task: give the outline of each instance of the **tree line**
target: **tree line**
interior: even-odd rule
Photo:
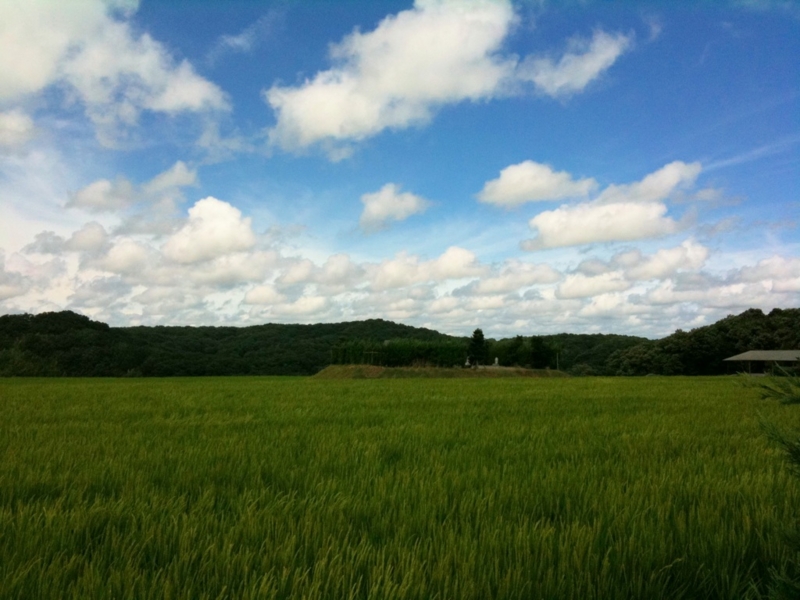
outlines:
[[[211,375],[310,375],[330,364],[370,364],[392,366],[425,365],[447,367],[493,363],[539,369],[559,369],[574,375],[702,375],[723,374],[737,367],[722,361],[729,356],[753,349],[800,349],[800,309],[776,309],[767,314],[752,308],[739,315],[730,316],[714,324],[687,332],[680,330],[658,341],[632,336],[596,334],[569,334],[518,336],[497,340],[485,338],[479,328],[469,337],[457,337],[379,319],[333,324],[297,325],[268,324],[245,327],[111,327],[70,311],[49,313],[0,316],[0,376],[188,376]]]

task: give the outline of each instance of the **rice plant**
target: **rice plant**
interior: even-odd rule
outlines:
[[[326,380],[307,378],[224,378],[144,380],[0,380],[0,598],[210,598],[323,599],[734,598],[767,594],[771,573],[795,557],[781,535],[785,524],[795,517],[800,490],[759,428],[759,410],[768,418],[786,417],[784,406],[760,403],[754,390],[743,393],[734,378],[449,379]]]

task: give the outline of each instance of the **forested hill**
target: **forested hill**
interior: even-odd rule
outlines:
[[[245,327],[127,327],[115,328],[69,311],[32,315],[8,315],[0,317],[0,376],[125,376],[254,375],[300,375],[313,374],[330,363],[331,349],[350,340],[381,342],[385,340],[407,339],[431,342],[458,339],[428,329],[412,327],[379,319],[333,324],[297,325],[269,324]]]
[[[429,329],[413,327],[378,319],[334,324],[296,325],[269,324],[245,327],[112,327],[66,310],[66,312],[0,316],[0,376],[127,376],[262,375],[308,375],[332,363],[368,362],[388,366],[404,366],[421,363],[443,366],[462,364],[466,354],[476,354],[468,338],[448,336]],[[487,340],[479,359],[485,364],[497,357],[502,365],[560,369],[576,375],[722,374],[733,370],[724,358],[752,349],[800,349],[800,309],[775,309],[767,315],[755,308],[689,332],[678,331],[664,339],[652,340],[630,336],[594,334],[564,334]]]
[[[709,375],[725,373],[741,367],[723,362],[725,358],[751,350],[781,350],[800,349],[800,309],[774,309],[767,316],[759,309],[750,309],[737,316],[730,316],[713,324],[686,332],[679,330],[664,339],[645,342],[616,352],[609,357],[607,369],[610,374],[627,375],[661,374],[666,375]]]

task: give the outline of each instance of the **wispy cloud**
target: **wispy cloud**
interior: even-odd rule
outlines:
[[[271,10],[236,35],[221,35],[206,56],[207,62],[212,66],[225,56],[231,54],[251,52],[268,37],[282,17],[282,13],[277,10]]]
[[[756,161],[771,156],[785,152],[789,150],[800,142],[800,134],[795,134],[772,143],[763,145],[753,149],[725,159],[721,159],[710,163],[705,167],[705,171],[712,171],[718,169],[729,167]]]

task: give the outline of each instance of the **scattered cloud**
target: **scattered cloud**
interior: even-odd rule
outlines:
[[[127,207],[135,202],[135,193],[132,183],[124,178],[120,178],[115,181],[104,179],[96,181],[83,188],[70,197],[67,207],[82,208],[93,212],[117,211]]]
[[[180,194],[180,188],[195,185],[197,181],[197,173],[181,161],[177,161],[170,169],[157,175],[151,180],[138,187],[134,185],[127,179],[120,177],[113,181],[105,179],[98,180],[72,194],[66,206],[72,208],[79,208],[93,212],[118,212],[137,203],[148,202],[170,202],[178,198]]]
[[[663,203],[679,190],[693,185],[702,168],[700,163],[686,163],[675,161],[648,175],[640,181],[629,184],[608,186],[592,200],[572,206],[564,205],[554,210],[542,212],[530,220],[529,226],[537,232],[536,238],[522,242],[523,249],[532,251],[540,249],[589,244],[601,242],[624,241],[660,237],[681,231],[682,224],[667,216],[667,206]]]
[[[21,147],[33,137],[35,130],[34,124],[32,118],[19,109],[4,112],[0,112],[0,152]]]
[[[113,4],[97,0],[63,3],[44,0],[32,0],[25,2],[5,2],[0,5],[0,101],[9,102],[20,101],[53,85],[63,85],[70,96],[81,101],[96,128],[99,141],[108,146],[116,145],[126,128],[136,123],[142,110],[170,114],[229,109],[228,101],[221,89],[198,74],[187,60],[176,61],[165,47],[147,34],[137,35],[126,19],[132,10],[119,12]]]
[[[167,240],[163,248],[166,257],[180,263],[194,263],[208,260],[226,254],[252,248],[255,243],[255,235],[252,230],[250,217],[242,218],[242,212],[228,203],[209,196],[199,201],[190,209],[188,222]]]
[[[207,55],[207,61],[212,64],[216,63],[222,58],[230,54],[248,53],[254,50],[261,41],[269,35],[280,18],[280,12],[273,10],[261,17],[236,35],[223,35],[219,37]]]
[[[508,1],[475,0],[470,2],[418,0],[412,8],[387,17],[372,31],[363,33],[357,29],[331,48],[330,54],[335,66],[296,86],[274,85],[264,92],[264,98],[275,112],[277,122],[269,133],[270,142],[286,150],[296,151],[321,142],[338,147],[344,142],[363,140],[388,128],[403,128],[427,122],[439,106],[462,101],[490,98],[501,93],[504,84],[514,75],[515,59],[500,54],[501,45],[515,21],[514,10]]]
[[[581,273],[570,275],[559,285],[556,291],[556,297],[566,299],[584,298],[596,296],[610,292],[623,291],[631,287],[631,283],[625,279],[621,272],[610,272],[594,276],[587,276]]]
[[[696,271],[703,267],[709,255],[709,249],[695,242],[688,240],[677,247],[659,250],[652,256],[643,258],[626,270],[626,277],[635,280],[663,279],[674,274],[679,270],[689,270]]]
[[[545,211],[530,220],[530,227],[538,232],[536,237],[523,243],[523,249],[531,251],[542,249],[615,241],[627,241],[665,236],[681,230],[679,223],[666,216],[667,208],[664,204],[658,203],[641,204],[632,202],[622,202],[607,204],[596,204],[586,203],[571,207],[564,206],[552,211]]]
[[[440,282],[448,280],[476,277],[485,273],[487,269],[480,265],[475,254],[465,249],[454,246],[447,249],[440,257],[427,261],[420,261],[418,256],[401,253],[393,259],[384,261],[375,267],[370,268],[373,289],[378,290],[406,287],[417,283],[428,282]]]
[[[417,0],[413,8],[386,17],[370,32],[354,31],[330,49],[330,58],[334,66],[295,86],[276,84],[263,92],[264,99],[274,111],[277,123],[268,132],[270,143],[287,151],[297,152],[319,144],[333,161],[345,158],[352,153],[351,143],[363,140],[387,129],[402,129],[427,123],[442,106],[459,102],[485,100],[523,92],[532,84],[542,93],[556,97],[564,97],[578,93],[609,68],[632,45],[633,37],[596,30],[591,41],[576,37],[569,41],[567,52],[557,60],[549,57],[529,57],[520,63],[519,57],[501,52],[503,44],[518,19],[509,0]]]
[[[521,291],[528,287],[538,284],[548,284],[557,282],[563,277],[560,273],[547,264],[537,264],[514,260],[508,260],[500,269],[499,273],[482,277],[468,285],[455,291],[456,295],[482,295],[501,294]]]
[[[482,202],[508,207],[517,206],[528,202],[560,200],[566,198],[586,197],[597,185],[593,178],[574,179],[565,171],[556,172],[548,165],[527,160],[502,169],[498,178],[487,182],[477,197]]]
[[[409,192],[401,192],[399,185],[392,183],[387,183],[379,191],[362,195],[361,202],[365,205],[359,221],[360,227],[367,232],[374,232],[386,227],[388,221],[402,221],[413,215],[424,212],[429,207],[429,202],[423,198]]]
[[[593,81],[614,64],[619,57],[633,46],[633,37],[619,33],[610,34],[598,29],[590,40],[576,37],[569,41],[568,51],[557,60],[552,58],[530,57],[521,64],[519,70],[519,78],[533,82],[541,92],[553,97],[566,97],[582,91]]]
[[[608,203],[623,202],[657,202],[667,199],[678,189],[692,186],[702,170],[702,166],[699,162],[687,163],[680,161],[674,161],[648,175],[638,182],[622,185],[610,185],[604,189],[597,199],[598,202]]]

